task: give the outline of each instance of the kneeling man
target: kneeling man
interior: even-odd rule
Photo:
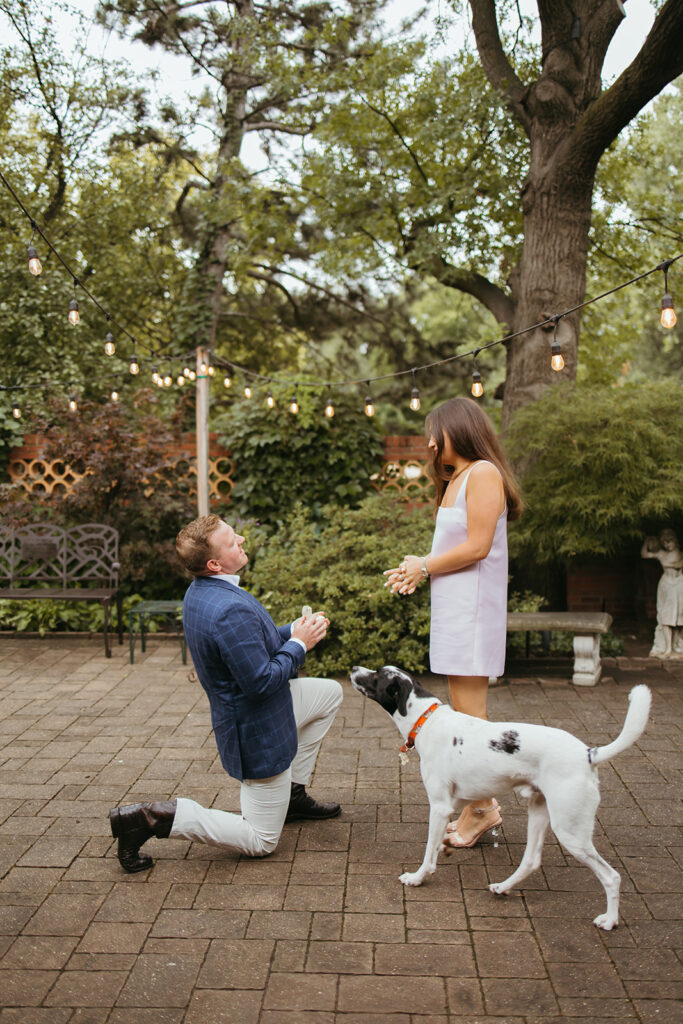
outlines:
[[[114,808],[110,812],[111,831],[118,840],[118,860],[127,873],[151,868],[153,859],[138,852],[147,839],[177,837],[226,846],[252,856],[263,856],[275,850],[285,820],[332,818],[340,813],[339,803],[319,803],[306,792],[321,741],[330,727],[342,699],[342,688],[334,679],[296,677],[306,655],[325,635],[330,621],[319,613],[278,628],[262,604],[240,587],[238,572],[249,560],[242,548],[244,538],[214,514],[194,520],[177,534],[176,549],[181,563],[195,577],[185,594],[183,610],[184,630],[196,671],[209,700],[213,730],[223,766],[229,775],[241,781],[241,815],[206,808],[187,798]]]

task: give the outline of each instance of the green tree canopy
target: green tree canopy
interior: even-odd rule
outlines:
[[[683,486],[683,434],[680,429],[681,384],[665,381],[639,385],[576,387],[558,385],[532,405],[518,413],[507,440],[507,450],[520,468],[527,508],[510,533],[511,554],[539,563],[564,562],[578,556],[610,556],[621,553],[667,524],[680,529]]]

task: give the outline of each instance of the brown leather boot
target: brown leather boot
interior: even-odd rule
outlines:
[[[144,804],[140,803],[112,809],[109,813],[110,823],[113,836],[118,839],[117,855],[122,868],[129,873],[135,873],[152,867],[154,862],[150,856],[139,856],[139,849],[150,837],[169,838],[175,816],[177,803],[175,799],[170,801],[162,801]]]

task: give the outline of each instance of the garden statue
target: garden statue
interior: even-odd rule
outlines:
[[[658,584],[656,604],[657,616],[657,624],[650,656],[655,657],[683,657],[683,558],[676,535],[672,529],[664,529],[659,538],[647,537],[640,552],[643,558],[655,558],[660,561],[663,571]]]

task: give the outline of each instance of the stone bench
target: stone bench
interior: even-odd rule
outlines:
[[[52,600],[98,602],[104,607],[103,635],[106,658],[111,656],[108,634],[111,604],[115,599],[117,607],[119,644],[123,642],[121,598],[118,580],[118,530],[105,524],[89,523],[65,529],[48,523],[28,525],[14,530],[0,525],[0,599],[17,600]]]
[[[612,617],[606,612],[508,612],[507,625],[507,632],[541,632],[560,631],[573,633],[574,661],[572,682],[576,685],[594,686],[600,678],[602,669],[600,659],[600,636],[608,631],[612,623]]]

